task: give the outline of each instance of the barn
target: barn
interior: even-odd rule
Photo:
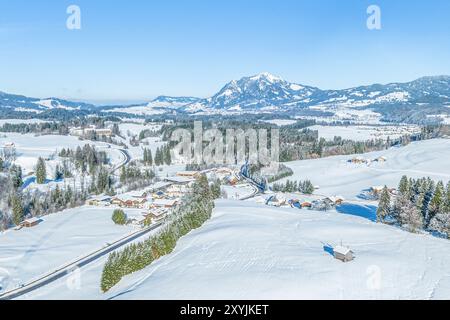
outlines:
[[[24,220],[21,224],[22,227],[29,228],[39,225],[38,224],[42,221],[38,218],[34,217],[29,219]]]
[[[354,253],[348,247],[340,246],[336,246],[333,250],[335,259],[340,260],[343,262],[348,262],[353,260],[354,258]]]

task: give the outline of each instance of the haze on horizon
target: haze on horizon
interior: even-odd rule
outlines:
[[[55,97],[99,103],[131,103],[145,101],[160,95],[209,97],[229,81],[267,71],[288,81],[328,89],[340,89],[375,83],[407,82],[423,76],[450,74],[450,21],[448,17],[450,2],[443,0],[414,3],[406,1],[365,1],[307,0],[265,1],[249,0],[245,2],[234,0],[223,2],[201,0],[185,1],[177,0],[131,3],[121,0],[111,3],[105,0],[91,1],[84,0],[72,1],[14,1],[0,0],[0,91],[36,97]],[[381,8],[382,30],[367,30],[367,6],[376,4]],[[67,6],[77,4],[81,10],[81,30],[66,29]]]

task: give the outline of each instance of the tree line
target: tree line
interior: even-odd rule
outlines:
[[[450,236],[450,181],[445,187],[442,181],[435,182],[430,178],[413,179],[403,175],[400,181],[396,196],[393,198],[387,187],[384,188],[381,194],[377,214],[377,220],[381,222],[388,222],[391,220],[413,232],[417,232],[421,230],[440,233],[448,237]]]
[[[119,178],[122,187],[126,187],[127,191],[135,190],[142,187],[147,186],[154,182],[156,175],[154,171],[150,169],[145,169],[141,170],[141,168],[137,166],[133,161],[127,165],[122,167]]]
[[[169,219],[164,225],[159,232],[145,241],[130,245],[121,251],[111,253],[103,269],[100,285],[102,291],[105,292],[109,290],[119,282],[123,277],[146,267],[163,256],[171,253],[174,249],[178,240],[193,230],[202,226],[211,216],[214,205],[213,198],[206,176],[202,176],[197,181],[192,189],[194,191],[186,198],[185,198],[182,205],[172,213]]]
[[[310,180],[300,181],[293,181],[287,180],[286,182],[282,183],[274,183],[272,186],[272,190],[276,192],[287,192],[285,193],[299,192],[305,194],[312,194],[315,190],[313,185]]]

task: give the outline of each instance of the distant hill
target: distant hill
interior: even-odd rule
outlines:
[[[311,118],[327,121],[345,121],[371,123],[376,123],[380,121],[420,123],[439,122],[450,122],[450,76],[423,77],[407,83],[376,84],[340,90],[324,90],[311,86],[289,82],[269,73],[262,73],[229,82],[215,94],[208,98],[160,96],[145,104],[122,106],[109,106],[97,107],[91,104],[68,101],[56,98],[40,99],[0,92],[0,114],[25,114],[58,113],[81,111],[88,113],[96,113],[101,112],[131,114],[140,116],[157,115],[170,115],[183,114],[200,116],[205,115],[278,114],[295,118]]]

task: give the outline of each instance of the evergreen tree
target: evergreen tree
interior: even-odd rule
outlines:
[[[4,167],[4,162],[2,157],[0,157],[0,172],[2,172]]]
[[[155,152],[154,162],[156,166],[160,166],[161,165],[160,160],[160,151],[159,147],[158,147]]]
[[[431,221],[429,227],[430,230],[436,231],[446,235],[448,239],[449,237],[450,239],[450,212],[446,212],[442,213],[439,213],[434,216]]]
[[[148,165],[153,166],[153,159],[151,150],[149,148],[148,153]]]
[[[398,189],[399,193],[400,193],[403,195],[408,196],[409,194],[410,189],[409,182],[407,176],[403,176],[400,181]]]
[[[171,157],[170,147],[167,145],[164,149],[164,163],[167,165],[171,165],[172,162]]]
[[[389,191],[387,187],[388,186],[385,186],[382,191],[380,197],[379,205],[377,211],[377,221],[380,222],[384,222],[386,218],[390,214],[391,210],[391,199]]]
[[[211,193],[213,198],[216,199],[220,197],[221,193],[221,184],[219,179],[217,179],[211,186]]]
[[[121,168],[120,181],[122,184],[125,184],[127,180],[127,171],[125,166],[124,166]]]
[[[112,216],[112,220],[113,220],[115,224],[121,225],[125,225],[127,222],[127,217],[123,210],[121,209],[115,209]]]
[[[44,184],[46,180],[47,176],[46,169],[45,160],[44,162],[43,158],[39,157],[35,170],[36,172],[36,182],[39,184]]]
[[[14,224],[18,226],[22,221],[23,220],[24,212],[24,211],[21,198],[17,195],[15,194],[13,195],[12,196],[11,202],[12,210],[12,216]]]
[[[403,226],[407,227],[410,232],[416,232],[423,228],[423,219],[422,215],[415,205],[408,199],[403,198],[402,204],[400,208],[399,217],[400,215],[400,220]]]
[[[58,163],[55,167],[54,178],[54,180],[59,180],[63,178],[64,176],[63,170],[59,164]]]
[[[434,194],[429,204],[429,210],[428,221],[426,221],[426,225],[427,227],[429,223],[434,216],[439,213],[444,211],[444,194],[445,190],[442,181],[439,181],[436,186]]]
[[[22,170],[20,166],[13,164],[10,169],[10,177],[12,185],[14,189],[17,189],[22,186],[23,182],[22,177]]]
[[[314,192],[314,186],[311,182],[310,180],[306,180],[304,184],[303,191],[306,194],[313,194]]]
[[[448,213],[450,213],[450,180],[447,184],[446,189],[446,191],[443,203],[443,212]]]
[[[423,181],[425,190],[424,199],[423,203],[422,214],[424,221],[425,226],[427,227],[431,219],[430,210],[429,206],[434,194],[435,188],[435,183],[429,177]]]
[[[112,134],[115,135],[120,135],[120,131],[119,126],[117,123],[114,123],[112,129]]]

